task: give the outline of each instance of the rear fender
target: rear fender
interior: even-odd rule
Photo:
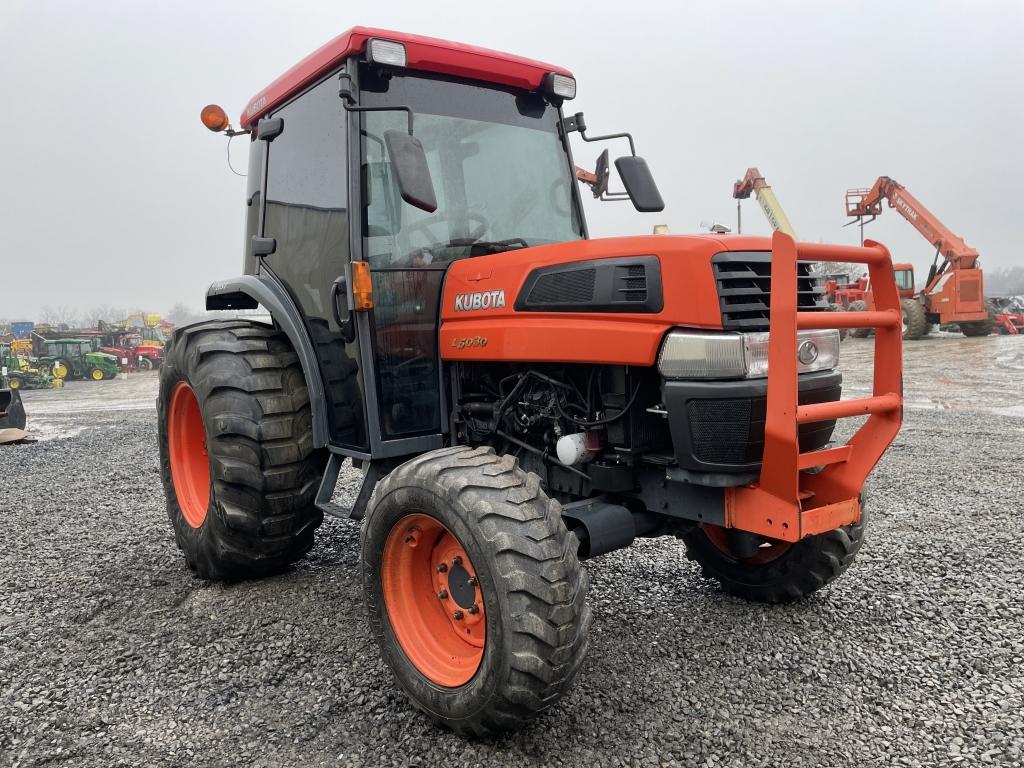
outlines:
[[[329,433],[327,417],[325,391],[314,349],[299,311],[285,289],[269,276],[246,275],[212,284],[206,294],[206,310],[254,309],[261,305],[271,316],[275,324],[288,338],[300,361],[310,398],[314,448],[327,446]]]

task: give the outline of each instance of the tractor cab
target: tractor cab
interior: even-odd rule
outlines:
[[[915,291],[914,271],[912,264],[894,264],[893,266],[897,288],[901,298],[913,298]]]
[[[250,100],[240,123],[250,136],[245,270],[298,309],[293,323],[308,332],[328,403],[324,423],[314,421],[318,436],[357,454],[393,455],[440,446],[445,425],[438,339],[441,292],[449,265],[461,259],[581,240],[588,236],[569,136],[577,132],[584,142],[616,141],[625,153],[614,162],[625,189],[610,191],[609,153],[605,150],[587,182],[595,198],[632,201],[639,210],[662,210],[661,197],[631,135],[589,136],[583,114],[564,115],[564,103],[575,97],[575,78],[559,67],[508,55],[499,68],[478,49],[406,35],[391,39],[357,27],[316,52],[310,61],[288,72]],[[511,298],[500,291],[471,292],[466,310],[503,306]],[[252,306],[228,289],[220,297],[214,285],[207,307]],[[222,110],[211,104],[202,114],[208,128],[233,132]]]

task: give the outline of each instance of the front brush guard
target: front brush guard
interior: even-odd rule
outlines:
[[[903,419],[901,306],[890,254],[881,244],[868,240],[863,247],[796,243],[791,236],[775,231],[772,242],[769,360],[764,454],[758,483],[726,490],[725,507],[726,526],[790,542],[858,522],[861,516],[860,493],[867,477],[899,431]],[[871,397],[804,405],[797,404],[797,330],[807,329],[864,328],[876,328],[874,356],[874,385]],[[797,260],[862,263],[868,266],[876,311],[834,313],[797,311]],[[860,416],[869,417],[845,445],[801,454],[797,438],[799,424]],[[824,467],[814,475],[805,470]]]

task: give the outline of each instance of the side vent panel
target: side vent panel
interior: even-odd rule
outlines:
[[[656,256],[637,256],[594,260],[537,268],[530,273],[515,302],[515,310],[520,311],[551,312],[609,312],[658,313],[664,308],[660,262]]]

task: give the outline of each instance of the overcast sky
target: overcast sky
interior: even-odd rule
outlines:
[[[889,174],[979,250],[986,268],[1023,263],[1016,184],[1024,175],[1024,2],[605,2],[518,2],[510,4],[393,0],[385,4],[308,0],[227,2],[116,0],[5,0],[0,22],[0,90],[4,105],[0,133],[0,317],[35,320],[44,304],[136,306],[162,313],[178,300],[199,308],[209,282],[241,272],[244,183],[225,163],[225,140],[201,127],[198,111],[208,102],[221,103],[235,121],[247,99],[301,58],[349,26],[363,24],[425,34],[504,50],[566,66],[578,77],[578,97],[569,107],[584,111],[592,133],[632,130],[658,181],[667,205],[663,214],[638,214],[625,204],[587,204],[592,235],[648,233],[655,223],[667,223],[675,234],[696,230],[703,219],[736,225],[731,185],[751,165],[761,168],[802,239],[856,243],[857,227],[844,228],[843,192]],[[892,209],[868,230],[922,273],[931,259],[932,248]],[[768,233],[768,226],[753,200],[744,204],[744,231]],[[592,166],[597,149],[577,147],[577,164]],[[234,166],[245,170],[245,141],[235,141]]]

